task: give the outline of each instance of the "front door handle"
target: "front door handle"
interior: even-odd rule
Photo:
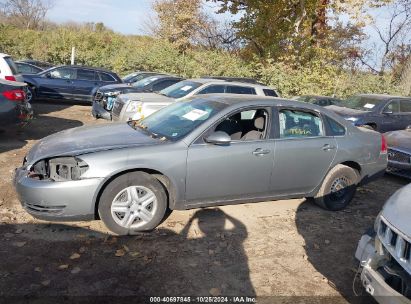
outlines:
[[[336,149],[336,147],[328,144],[327,144],[323,146],[322,149],[324,151],[330,151]]]
[[[253,155],[258,156],[262,156],[270,153],[272,151],[268,150],[267,150],[259,148],[252,152]]]

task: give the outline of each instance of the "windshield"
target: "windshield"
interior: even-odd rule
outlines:
[[[160,94],[173,98],[180,98],[185,96],[203,84],[195,82],[189,81],[182,81],[175,84],[160,91]]]
[[[152,75],[152,74],[136,72],[131,74],[130,74],[126,76],[122,79],[124,83],[125,82],[136,82],[141,80],[147,77]]]
[[[145,78],[133,83],[132,86],[138,88],[142,88],[148,85],[158,79],[158,77],[156,76],[150,76],[152,77]]]
[[[225,104],[213,101],[206,101],[202,99],[197,99],[192,101],[183,101],[172,104],[156,112],[144,119],[136,123],[134,127],[144,130],[154,136],[160,138],[164,137],[169,140],[175,141],[182,138],[226,107]]]
[[[375,107],[380,101],[379,99],[374,98],[370,97],[358,96],[354,96],[347,99],[344,104],[345,105],[350,108],[355,109],[366,111],[372,111]]]

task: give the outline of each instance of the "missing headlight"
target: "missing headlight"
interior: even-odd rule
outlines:
[[[49,176],[51,180],[58,181],[79,180],[82,174],[83,174],[88,170],[88,166],[85,162],[80,159],[72,157],[64,157],[60,158],[57,158],[49,160]]]
[[[43,160],[36,163],[30,170],[29,177],[36,179],[42,180],[47,179],[55,181],[60,181],[79,180],[84,173],[88,170],[88,165],[82,160],[78,158],[74,157],[62,157],[48,160]]]

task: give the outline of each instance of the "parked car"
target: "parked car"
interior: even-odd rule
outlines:
[[[182,80],[182,78],[180,77],[168,75],[157,75],[148,77],[136,82],[132,83],[131,85],[127,84],[117,84],[100,87],[97,92],[95,96],[93,101],[92,114],[95,118],[102,118],[106,119],[111,120],[111,111],[113,107],[114,102],[118,95],[123,94],[131,93],[148,92],[157,92],[162,90]]]
[[[374,297],[380,304],[400,304],[411,303],[411,223],[410,219],[411,213],[411,206],[410,202],[411,192],[411,183],[396,192],[393,196],[390,197],[377,217],[373,228],[363,235],[359,243],[355,256],[360,262],[361,281],[366,291]]]
[[[162,73],[152,72],[142,71],[139,71],[129,74],[122,78],[122,80],[124,83],[131,84],[133,83],[141,80],[148,77],[158,75],[163,75]]]
[[[356,126],[366,125],[377,131],[384,133],[385,132],[405,129],[409,125],[411,125],[411,97],[401,97],[386,95],[363,94],[351,97],[344,101],[344,107],[333,106],[329,106],[330,109],[339,114]]]
[[[0,53],[0,79],[11,81],[17,81],[22,82],[23,78],[21,74],[19,74],[18,70],[11,56],[6,54]]]
[[[295,98],[295,100],[308,103],[315,104],[321,106],[331,106],[329,105],[343,106],[341,100],[336,98],[327,96],[311,95],[303,95]]]
[[[19,73],[22,74],[35,74],[39,73],[44,70],[44,69],[29,63],[24,62],[16,61],[15,64]]]
[[[12,125],[20,124],[24,124],[31,120],[33,113],[32,107],[29,103],[25,101],[25,91],[24,91],[26,84],[21,82],[1,80],[0,78],[0,126],[1,128]]]
[[[24,63],[25,63],[33,65],[43,69],[44,70],[49,69],[54,67],[55,65],[48,62],[41,61],[37,60],[30,59],[26,59],[24,60],[20,60],[17,62]]]
[[[384,134],[387,140],[388,148],[388,165],[387,172],[393,174],[407,178],[411,178],[411,125],[404,130],[395,131],[389,132]]]
[[[355,194],[356,186],[367,182],[384,173],[387,163],[386,146],[382,134],[363,128],[356,128],[334,113],[318,106],[287,100],[247,95],[222,94],[198,96],[192,99],[175,103],[138,122],[82,127],[64,131],[47,137],[36,143],[24,159],[23,166],[17,169],[14,181],[19,198],[26,211],[35,217],[48,220],[71,220],[100,218],[111,231],[123,235],[155,228],[164,217],[166,209],[176,210],[220,205],[302,197],[313,198],[317,204],[329,210],[340,210],[347,206]]]
[[[112,117],[113,121],[121,121],[138,120],[147,116],[162,108],[171,104],[194,96],[206,94],[219,94],[223,93],[256,95],[261,96],[279,96],[275,90],[269,87],[259,84],[251,83],[247,78],[243,83],[239,78],[235,78],[235,81],[229,81],[227,76],[223,79],[208,77],[207,78],[191,79],[182,81],[175,84],[156,93],[136,93],[119,95],[113,106]]]
[[[121,79],[115,73],[103,69],[80,66],[60,66],[58,67],[52,68],[39,73],[40,74],[29,75],[27,74],[23,75],[24,80],[28,85],[27,100],[32,101],[37,98],[42,99],[64,99],[91,102],[95,93],[100,86],[111,84],[122,83]]]

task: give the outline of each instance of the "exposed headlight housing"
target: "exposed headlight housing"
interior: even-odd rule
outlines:
[[[89,166],[82,160],[76,157],[60,157],[47,160],[40,161],[33,165],[29,173],[29,177],[41,180],[45,179],[54,181],[58,182],[65,181],[69,181],[80,180],[82,175],[88,170]]]
[[[344,119],[350,121],[354,123],[358,121],[360,119],[356,117],[349,117]]]
[[[142,110],[142,102],[140,101],[130,101],[126,109],[126,112],[133,112],[131,113],[141,112]]]
[[[122,91],[113,91],[111,92],[107,92],[106,95],[112,97],[112,96],[116,96],[122,93],[120,92]]]

